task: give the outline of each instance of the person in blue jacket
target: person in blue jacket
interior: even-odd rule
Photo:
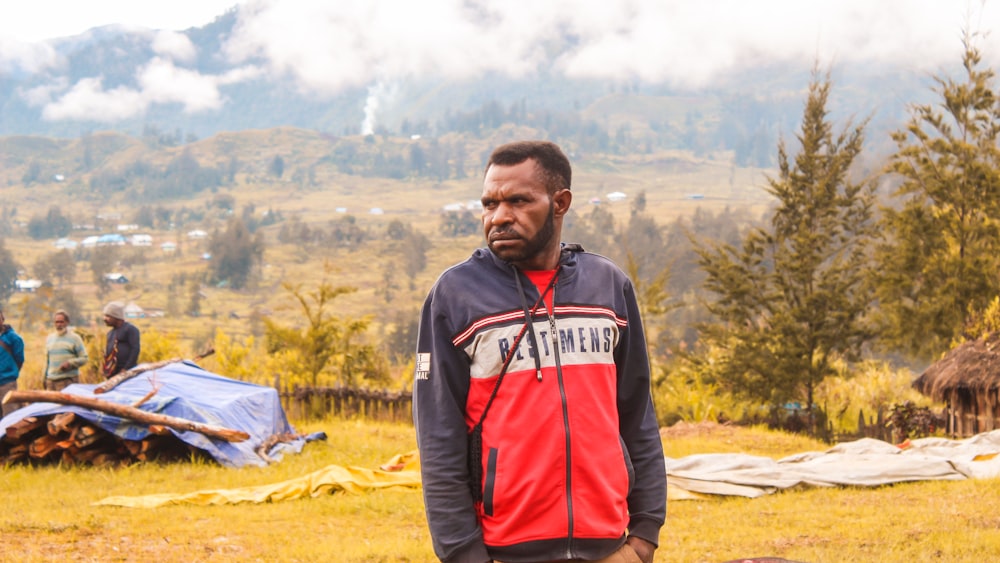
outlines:
[[[3,310],[0,308],[0,401],[8,392],[17,389],[17,380],[24,361],[24,346],[22,338],[18,335],[10,325],[6,324]],[[17,409],[18,405],[12,402],[4,403],[1,412],[5,416]]]

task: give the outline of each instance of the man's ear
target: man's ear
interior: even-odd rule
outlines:
[[[572,200],[572,192],[568,189],[557,190],[552,196],[553,202],[553,212],[556,217],[561,217],[565,215],[570,208]]]

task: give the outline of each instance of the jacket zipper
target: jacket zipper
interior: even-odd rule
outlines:
[[[548,317],[555,362],[556,372],[561,402],[564,428],[566,459],[566,499],[568,520],[567,525],[568,530],[566,551],[565,555],[567,559],[573,559],[573,545],[574,519],[572,495],[572,473],[571,440],[568,417],[568,408],[558,343],[558,334],[553,313],[547,306],[546,311]],[[553,306],[555,301],[553,287]]]

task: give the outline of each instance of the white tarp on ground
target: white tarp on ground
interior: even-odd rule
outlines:
[[[839,444],[823,452],[811,452],[793,455],[779,460],[743,454],[697,454],[678,459],[665,458],[671,499],[698,498],[703,494],[756,497],[799,486],[876,486],[899,482],[931,480],[957,480],[1000,476],[1000,429],[961,440],[934,438],[915,439],[900,447],[874,438]]]

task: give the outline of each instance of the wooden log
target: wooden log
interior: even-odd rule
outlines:
[[[53,452],[59,449],[58,445],[59,439],[55,436],[49,434],[45,434],[32,441],[29,447],[29,456],[33,458],[39,459],[47,457]]]
[[[0,461],[3,465],[7,465],[13,463],[25,460],[28,456],[28,444],[18,444],[9,448],[7,455],[3,457]]]
[[[12,390],[4,397],[3,404],[9,401],[20,402],[48,402],[78,406],[107,413],[147,425],[161,425],[180,431],[191,431],[230,442],[241,442],[250,438],[246,432],[161,414],[144,411],[129,406],[84,396],[51,391],[35,390]]]
[[[105,433],[101,430],[89,425],[82,425],[73,436],[73,443],[80,449],[86,448],[92,445],[103,437]]]
[[[169,428],[163,425],[154,424],[148,426],[148,430],[149,430],[151,434],[159,435],[163,436],[171,434]]]
[[[129,454],[135,457],[142,451],[143,441],[139,440],[122,440],[124,445]]]
[[[26,417],[21,420],[13,424],[6,429],[6,437],[14,441],[21,441],[28,438],[31,434],[36,433],[41,429],[47,430],[47,421],[45,418],[31,417]],[[4,404],[7,402],[5,396]],[[7,394],[13,393],[13,390]]]
[[[48,420],[47,427],[49,434],[55,436],[62,432],[68,433],[74,428],[73,424],[76,417],[75,413],[71,412],[65,412],[54,415]]]
[[[108,379],[93,390],[94,394],[100,394],[105,393],[115,388],[123,382],[133,378],[143,373],[161,368],[171,364],[186,361],[182,357],[157,362],[145,363],[136,366],[124,372],[118,374]],[[213,354],[216,351],[210,347],[203,353],[195,357],[193,361],[198,361]]]

